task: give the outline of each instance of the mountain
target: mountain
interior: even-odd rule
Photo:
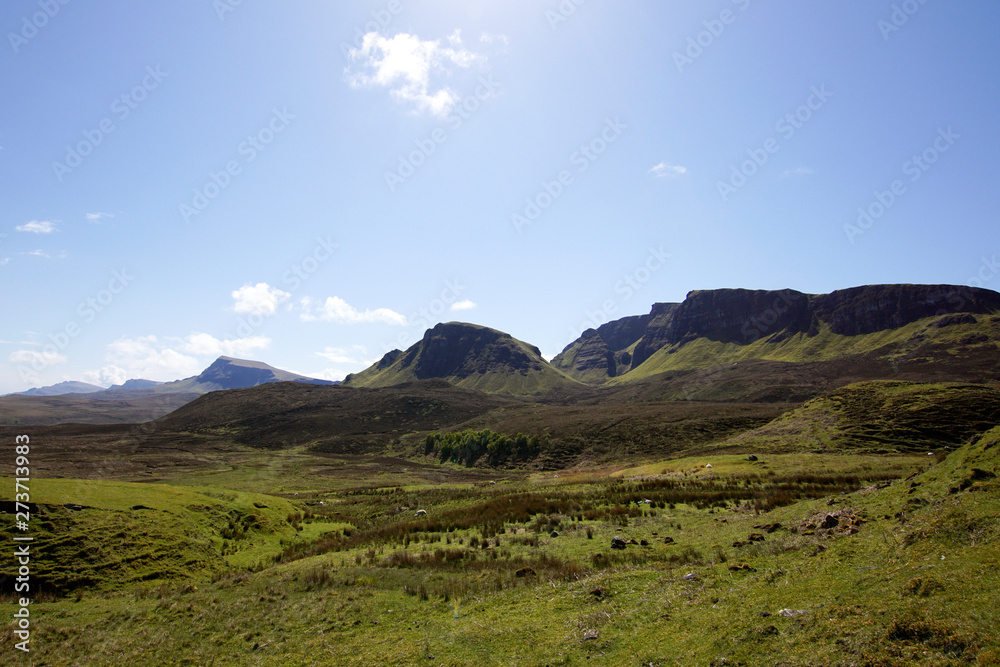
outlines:
[[[121,389],[125,390],[142,389],[147,389],[165,383],[142,379],[130,379],[120,385],[112,385],[109,389],[114,390]]]
[[[57,384],[43,387],[29,389],[29,390],[10,395],[29,396],[55,396],[71,394],[82,394],[98,392],[103,390],[102,387],[83,382],[75,381],[66,381]]]
[[[368,369],[345,378],[343,385],[353,387],[382,387],[431,378],[443,379],[456,386],[506,396],[535,396],[578,387],[578,383],[545,361],[538,348],[516,339],[508,334],[487,327],[463,323],[451,322],[439,324],[426,331],[422,339],[405,351],[393,350]]]
[[[335,383],[330,381],[311,378],[275,368],[265,363],[221,356],[199,375],[171,382],[157,383],[146,380],[130,380],[123,385],[113,387],[94,396],[94,398],[121,398],[157,394],[188,393],[201,394],[222,390],[246,388],[268,383],[289,381],[311,384],[330,385]]]
[[[604,324],[597,328],[584,331],[580,338],[569,345],[558,355],[551,362],[554,367],[583,382],[600,382],[610,377],[615,377],[629,370],[632,363],[633,348],[649,326],[650,321],[658,316],[666,309],[674,308],[679,304],[655,304],[651,314],[627,317]]]
[[[0,397],[0,423],[24,425],[36,424],[77,423],[106,424],[128,422],[142,422],[158,418],[204,394],[215,391],[246,388],[278,382],[292,382],[319,385],[333,385],[331,381],[310,378],[275,368],[264,363],[221,356],[199,375],[176,381],[163,383],[146,380],[130,380],[121,385],[81,395],[65,396],[14,396]]]
[[[779,291],[728,289],[691,291],[683,303],[655,303],[640,333],[631,340],[613,334],[623,330],[635,334],[635,318],[613,322],[585,332],[553,359],[553,365],[575,379],[593,384],[626,382],[672,371],[710,368],[754,359],[791,363],[823,362],[846,358],[891,361],[894,366],[918,360],[945,365],[982,357],[986,364],[979,367],[983,377],[1000,377],[1000,360],[995,353],[1000,337],[1000,294],[986,289],[944,285],[872,285],[841,290],[823,295],[812,295],[788,289]]]

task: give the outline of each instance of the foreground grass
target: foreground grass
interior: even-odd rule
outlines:
[[[992,477],[1000,457],[1000,428],[944,458],[773,455],[752,464],[740,456],[662,462],[638,469],[538,476],[531,479],[443,486],[366,486],[313,496],[297,504],[273,497],[189,489],[154,489],[137,501],[126,486],[91,487],[75,502],[94,506],[75,515],[124,512],[138,501],[168,516],[197,512],[182,529],[228,530],[191,505],[245,504],[244,509],[276,513],[272,532],[254,528],[262,543],[255,566],[236,560],[223,567],[125,585],[114,578],[78,588],[72,596],[33,603],[32,654],[13,651],[9,626],[0,631],[5,664],[308,665],[571,665],[926,665],[999,664],[1000,626],[995,607],[1000,574],[1000,483]],[[764,512],[756,506],[780,492],[786,495]],[[303,517],[296,532],[282,502]],[[636,541],[622,550],[609,548],[613,537]],[[62,500],[68,489],[40,489]]]

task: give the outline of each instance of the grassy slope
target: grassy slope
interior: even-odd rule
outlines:
[[[903,355],[931,343],[946,345],[953,348],[961,348],[970,336],[981,335],[988,337],[988,341],[972,344],[989,346],[996,350],[1000,339],[1000,320],[996,316],[978,315],[976,324],[960,324],[942,328],[932,327],[941,317],[926,318],[897,329],[856,336],[835,335],[824,323],[816,336],[810,337],[805,334],[798,334],[778,343],[771,343],[765,337],[746,345],[719,342],[701,338],[683,345],[661,348],[637,368],[617,378],[610,379],[610,383],[619,384],[673,370],[700,369],[752,359],[791,362],[827,361],[843,356],[864,354],[882,350],[890,357]]]
[[[725,444],[745,450],[780,451],[831,451],[836,450],[884,452],[888,450],[918,451],[962,444],[970,437],[1000,422],[1000,390],[988,386],[954,383],[929,384],[887,381],[874,381],[853,384],[811,401],[764,426],[730,438]]]
[[[558,539],[537,533],[537,546],[517,544],[516,538],[535,534],[513,524],[500,538],[509,558],[532,558],[538,576],[499,578],[484,566],[494,562],[489,551],[454,575],[447,568],[386,566],[390,554],[407,551],[414,556],[445,546],[442,542],[355,549],[312,556],[251,575],[236,575],[193,589],[177,587],[34,605],[36,648],[48,664],[177,664],[408,665],[432,661],[436,665],[568,664],[705,665],[909,665],[996,664],[1000,656],[1000,624],[995,613],[995,591],[1000,583],[999,481],[993,479],[957,493],[948,492],[975,467],[996,472],[1000,460],[1000,428],[971,446],[967,445],[917,476],[882,489],[866,488],[849,494],[803,501],[760,515],[733,507],[720,512],[687,506],[643,512],[626,526],[563,518]],[[591,498],[600,486],[594,481],[549,478],[535,480],[532,488],[554,494],[571,489]],[[727,474],[757,474],[765,466],[784,471],[796,463],[773,457],[759,464],[726,460]],[[808,525],[822,522],[827,513],[864,518],[855,528],[826,534]],[[651,539],[650,546],[610,552],[607,541],[614,535]],[[540,555],[581,563],[574,571],[544,569]],[[705,478],[706,470],[679,466],[665,474]],[[766,539],[738,548],[729,545],[759,531]],[[450,581],[466,581],[466,593],[456,586],[447,600],[439,594]],[[591,567],[595,552],[615,558],[604,567]],[[450,549],[475,533],[455,531]],[[771,534],[754,527],[776,522],[783,526]],[[849,470],[851,458],[842,458],[838,469]],[[662,544],[663,535],[673,535],[674,544]],[[462,505],[460,493],[448,506]],[[739,562],[752,569],[729,569]]]
[[[143,581],[181,579],[220,572],[231,566],[252,566],[281,549],[281,540],[296,540],[297,531],[287,519],[298,511],[289,501],[271,496],[205,488],[67,479],[52,480],[36,479],[31,482],[31,500],[39,505],[40,512],[31,518],[29,534],[35,536],[37,556],[32,561],[32,575],[59,591],[68,592],[82,587],[106,589],[119,588]],[[84,506],[80,511],[66,508],[66,504]],[[0,532],[13,533],[6,525]],[[141,504],[145,509],[130,509]]]

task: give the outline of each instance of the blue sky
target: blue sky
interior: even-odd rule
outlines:
[[[220,354],[256,359],[300,373],[336,379],[416,340],[436,321],[464,320],[498,328],[555,355],[583,329],[712,287],[789,288],[816,293],[868,283],[967,283],[995,289],[1000,140],[997,128],[1000,5],[985,0],[776,3],[734,0],[695,3],[591,0],[296,2],[183,0],[161,3],[7,0],[0,9],[0,230],[0,394],[74,378],[106,385],[132,377],[167,380],[194,375]]]

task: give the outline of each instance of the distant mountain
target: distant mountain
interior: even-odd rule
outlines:
[[[985,377],[1000,376],[1000,359],[995,353],[1000,334],[1000,294],[989,290],[950,285],[875,285],[840,290],[826,295],[811,295],[788,289],[777,291],[734,289],[692,291],[682,303],[657,303],[645,319],[626,318],[586,331],[553,359],[553,365],[573,378],[593,384],[631,381],[671,371],[708,368],[748,360],[763,360],[798,363],[828,361],[866,355],[871,359],[890,360],[895,364],[924,359],[946,364],[956,360],[981,356],[990,361],[982,369]]]
[[[96,398],[118,398],[160,394],[187,393],[202,394],[214,391],[247,388],[267,383],[288,381],[322,385],[335,384],[330,381],[311,378],[275,368],[265,363],[221,356],[199,375],[171,382],[157,383],[146,380],[130,380],[123,385],[113,387],[93,397]]]
[[[113,390],[124,389],[122,390],[141,389],[147,389],[165,383],[142,379],[130,379],[120,385],[113,385],[108,389]]]
[[[66,381],[60,383],[48,386],[30,389],[26,391],[17,393],[11,395],[28,396],[56,396],[70,394],[84,394],[103,391],[103,387],[98,386],[83,382],[75,381]]]
[[[29,396],[0,398],[0,424],[52,424],[73,421],[83,423],[119,423],[123,421],[147,421],[164,415],[206,393],[223,390],[248,388],[260,385],[286,381],[318,385],[333,385],[331,381],[310,378],[275,368],[261,362],[243,360],[222,356],[197,376],[171,382],[159,382],[137,379],[107,389],[74,396]]]
[[[382,387],[420,380],[438,378],[460,387],[506,396],[535,396],[573,387],[578,383],[546,362],[537,348],[514,338],[508,334],[486,327],[471,324],[452,322],[439,324],[425,332],[423,339],[405,351],[393,350],[368,369],[345,378],[343,385],[353,387]]]

